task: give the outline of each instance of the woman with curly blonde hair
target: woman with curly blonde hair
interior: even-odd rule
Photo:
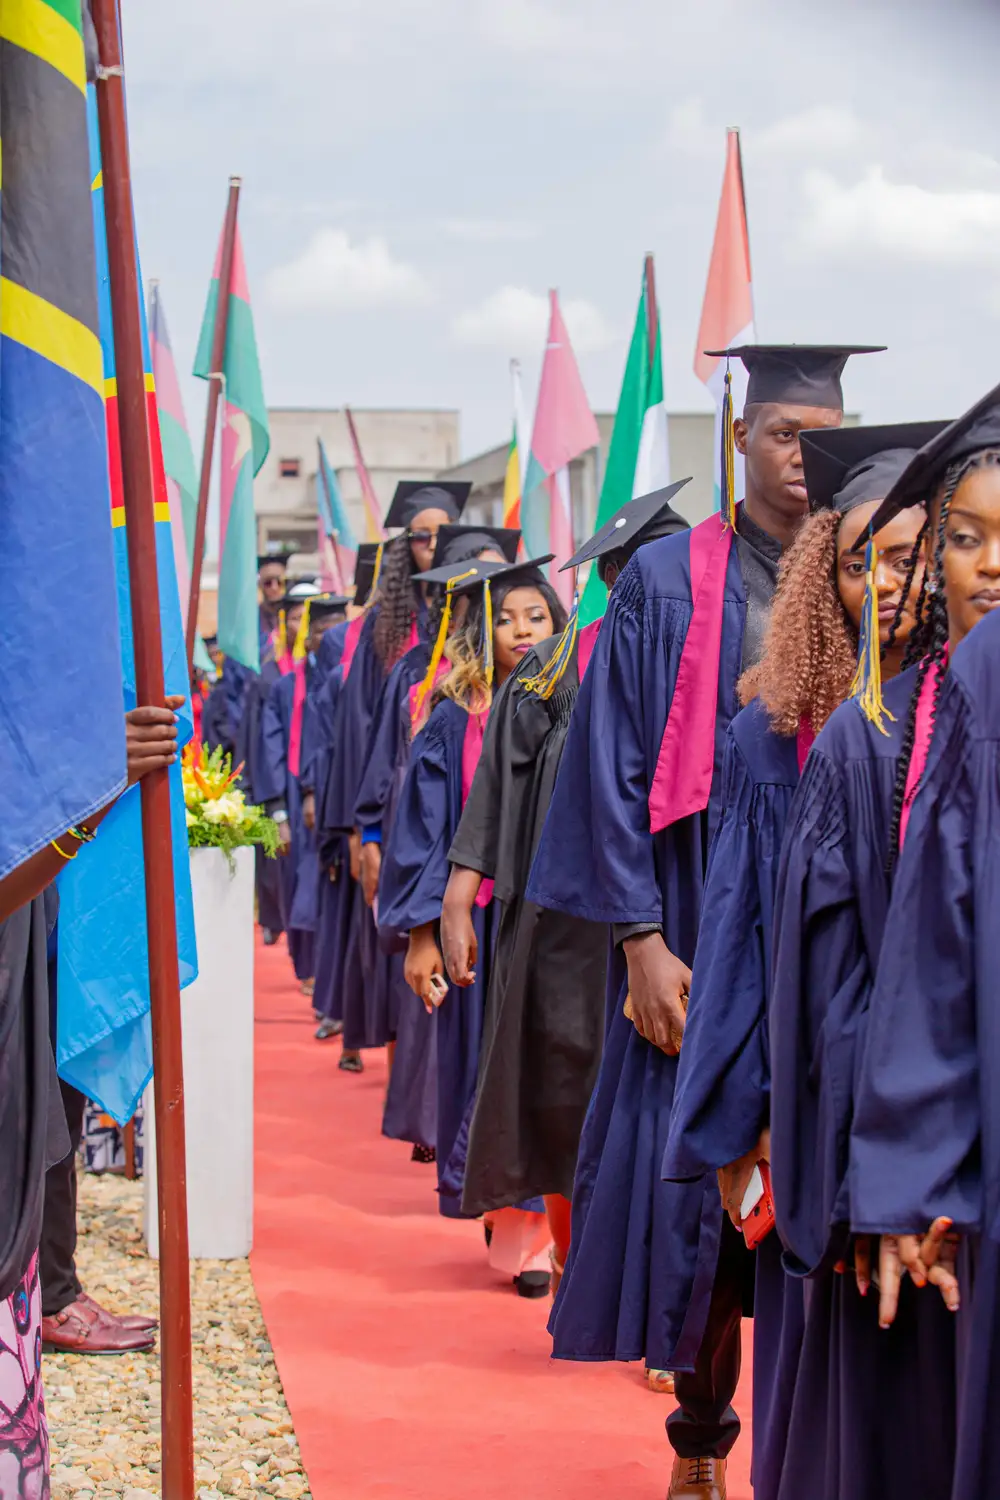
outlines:
[[[767,1018],[779,857],[795,791],[813,740],[839,705],[851,694],[854,677],[895,677],[921,612],[925,518],[921,511],[906,512],[869,539],[865,530],[882,500],[934,425],[911,425],[802,434],[802,452],[811,513],[783,559],[763,660],[740,681],[743,708],[730,725],[723,776],[724,809],[711,853],[664,1172],[678,1179],[716,1170],[724,1206],[737,1228],[747,1232],[743,1211],[770,1181],[770,1041]],[[769,1232],[757,1250],[754,1356],[754,1495],[774,1500],[804,1457],[795,1444],[792,1395],[805,1367],[806,1304],[800,1279],[784,1275],[778,1234]],[[841,1327],[842,1308],[824,1295],[808,1301],[810,1325],[825,1351],[851,1349],[854,1327]],[[816,1421],[818,1449],[824,1451],[824,1420],[841,1421],[828,1405],[825,1378],[798,1395]],[[832,1478],[794,1491],[837,1500],[848,1493]],[[833,1374],[832,1387],[846,1390],[851,1378]],[[850,1407],[860,1433],[864,1414]],[[820,1330],[824,1317],[838,1323]]]

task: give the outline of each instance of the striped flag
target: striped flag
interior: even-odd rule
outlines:
[[[98,839],[84,848],[60,876],[57,1061],[60,1075],[122,1123],[129,1119],[152,1073],[144,853],[140,793],[134,786],[125,793],[102,824]],[[124,501],[118,425],[118,401],[96,99],[91,87],[88,102],[93,218],[111,497],[111,515],[118,610],[118,672],[124,687],[126,708],[134,708],[137,700]],[[150,342],[144,338],[148,417],[154,480],[158,584],[166,693],[188,698],[180,717],[179,742],[183,746],[193,733],[185,644],[176,573],[170,507],[160,441]],[[179,966],[182,987],[196,978],[197,963],[183,787],[179,763],[170,770],[173,855]]]
[[[366,542],[378,542],[385,539],[385,533],[382,522],[382,512],[374,487],[364,460],[353,416],[350,410],[345,406],[344,411],[355,460],[355,465],[361,487],[366,517]]]
[[[652,256],[645,258],[641,294],[627,359],[601,492],[595,530],[607,522],[628,501],[666,486],[670,482],[667,419],[663,388],[661,339]],[[592,568],[581,601],[580,622],[583,626],[603,616],[608,596],[596,568]]]
[[[572,573],[559,573],[559,567],[574,554],[569,466],[572,461],[599,443],[599,432],[585,392],[562,315],[556,290],[550,291],[550,321],[531,442],[531,451],[522,504],[522,521],[526,534],[526,545],[533,556],[540,535],[539,512],[548,511],[548,541],[540,550],[555,554],[550,569],[550,580],[565,604],[571,605],[574,585]],[[544,495],[547,505],[539,506],[539,498]]]
[[[519,528],[521,524],[521,501],[530,444],[524,410],[520,363],[515,359],[510,362],[513,414],[512,438],[505,475],[502,514],[502,525],[508,528]]]
[[[318,442],[317,498],[320,534],[325,546],[321,551],[321,557],[325,552],[330,564],[330,583],[326,585],[343,594],[353,579],[357,555],[357,544],[336,475],[320,437]]]
[[[726,361],[705,356],[704,351],[755,342],[750,254],[739,133],[735,128],[727,131],[727,153],[721,197],[694,362],[695,373],[712,394],[716,406],[715,441],[715,508],[721,506],[721,422]],[[747,372],[739,360],[731,365],[733,411],[737,416],[742,413],[747,387]],[[741,500],[744,486],[742,456],[737,452],[735,497]]]
[[[0,257],[0,551],[6,568],[4,644],[0,657],[0,876],[7,874],[53,839],[108,803],[125,785],[126,762],[108,473],[86,118],[86,80],[80,0],[2,0],[0,7],[0,129],[4,162]]]
[[[255,672],[259,670],[260,634],[257,588],[257,527],[253,499],[253,481],[270,449],[269,429],[241,239],[237,225],[232,263],[225,350],[223,360],[224,389],[220,468],[220,523],[218,613],[218,646],[223,653]],[[212,375],[211,356],[220,281],[223,243],[220,239],[193,372],[205,380]]]

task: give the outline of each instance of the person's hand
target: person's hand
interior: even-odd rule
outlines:
[[[279,855],[288,855],[291,849],[292,837],[291,826],[290,822],[287,818],[277,823],[279,839]]]
[[[922,1288],[928,1284],[936,1286],[950,1311],[957,1312],[961,1302],[960,1287],[956,1273],[958,1236],[951,1233],[951,1221],[943,1217],[936,1218],[925,1235],[883,1235],[880,1242],[879,1265],[880,1298],[879,1303],[879,1320],[881,1328],[888,1328],[895,1319],[898,1308],[899,1289],[903,1274],[909,1274],[915,1285]]]
[[[373,906],[377,895],[381,864],[381,846],[375,842],[361,844],[360,855],[360,876],[364,900],[369,907]]]
[[[182,695],[171,695],[166,698],[164,707],[148,706],[138,707],[126,713],[125,722],[128,784],[132,785],[151,772],[165,769],[177,761],[177,712],[186,700]]]
[[[677,1055],[680,1051],[686,1019],[686,1007],[692,971],[671,953],[659,932],[649,932],[627,939],[623,945],[628,967],[629,993],[629,1016],[640,1036],[670,1055]]]
[[[472,913],[482,881],[481,873],[459,866],[453,866],[446,889],[441,916],[441,940],[447,972],[451,982],[460,987],[469,987],[474,981],[476,964],[478,960],[478,943],[472,918]]]
[[[361,851],[361,838],[359,830],[353,829],[348,836],[349,860],[349,867],[351,878],[357,882],[360,881],[361,875],[360,865]]]
[[[433,923],[411,930],[404,967],[404,976],[407,984],[423,1003],[429,1014],[440,1004],[440,999],[434,992],[431,981],[434,974],[444,977],[444,966],[441,954],[434,937]]]
[[[315,827],[316,805],[314,792],[308,792],[303,795],[302,808],[303,821],[307,830],[312,831]]]
[[[765,1127],[757,1143],[739,1159],[717,1171],[718,1184],[723,1206],[737,1231],[742,1229],[741,1208],[753,1171],[761,1161],[770,1162],[770,1129]]]

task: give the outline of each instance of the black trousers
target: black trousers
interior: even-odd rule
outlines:
[[[43,1316],[53,1316],[74,1302],[82,1289],[76,1273],[75,1254],[77,1239],[77,1193],[76,1156],[81,1141],[86,1100],[83,1094],[60,1079],[60,1086],[71,1144],[71,1151],[62,1161],[51,1166],[46,1175],[43,1217],[39,1253],[39,1263]]]
[[[725,1459],[739,1436],[740,1421],[732,1405],[741,1370],[741,1326],[748,1285],[752,1285],[754,1255],[746,1249],[745,1242],[724,1212],[719,1256],[706,1327],[694,1372],[678,1372],[675,1377],[675,1393],[680,1406],[665,1421],[668,1438],[676,1453],[683,1458],[707,1457]]]

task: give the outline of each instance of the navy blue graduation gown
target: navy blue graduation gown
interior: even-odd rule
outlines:
[[[227,658],[223,666],[223,682],[226,686],[233,728],[234,764],[243,764],[242,784],[250,802],[259,806],[264,800],[260,790],[261,766],[261,721],[264,703],[270,689],[282,676],[268,644],[262,651],[260,673],[256,674]],[[285,925],[282,910],[279,861],[266,859],[258,848],[255,864],[255,876],[259,924],[275,934],[281,934]]]
[[[297,978],[301,981],[314,977],[314,947],[316,887],[315,834],[304,826],[299,785],[289,766],[289,750],[296,679],[294,673],[288,673],[273,684],[264,704],[261,717],[259,761],[257,785],[263,803],[283,803],[287,811],[291,833],[291,847],[278,861],[282,910],[290,954]]]
[[[877,1292],[861,1298],[852,1275],[836,1275],[833,1264],[845,1253],[852,1214],[848,1183],[848,1151],[856,1086],[864,1053],[873,986],[883,949],[889,898],[886,859],[896,768],[915,672],[911,669],[884,687],[886,706],[895,717],[882,736],[850,701],[835,712],[812,749],[790,811],[779,874],[770,1007],[772,1171],[777,1221],[789,1271],[809,1277],[804,1290],[806,1321],[779,1489],[779,1500],[808,1494],[822,1500],[874,1500],[948,1494],[954,1458],[954,1406],[948,1401],[926,1401],[926,1391],[948,1391],[954,1378],[955,1327],[942,1302],[904,1286],[898,1319],[888,1332],[878,1328]]]
[[[689,532],[650,543],[634,556],[617,582],[575,706],[550,807],[527,890],[529,902],[608,924],[661,923],[667,947],[689,966],[694,958],[708,841],[718,816],[724,738],[737,704],[746,598],[736,545],[730,552],[723,603],[713,782],[709,813],[686,818],[651,837],[648,802],[691,611]],[[650,1366],[692,1370],[701,1344],[718,1260],[722,1213],[715,1177],[680,1184],[662,1181],[661,1172],[678,1062],[642,1039],[622,1012],[627,983],[620,954],[610,967],[608,1028],[602,1063],[582,1136],[573,1196],[572,1246],[550,1325],[557,1358],[645,1360]]]

